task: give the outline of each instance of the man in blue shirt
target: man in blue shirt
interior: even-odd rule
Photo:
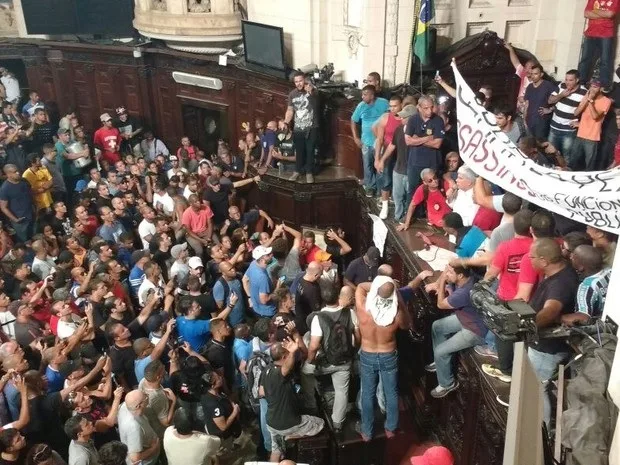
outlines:
[[[375,94],[375,87],[371,85],[367,85],[362,90],[362,101],[357,106],[351,118],[351,124],[352,134],[356,144],[362,150],[362,159],[364,171],[364,188],[367,196],[372,197],[377,191],[377,182],[376,171],[374,166],[375,156],[375,136],[372,126],[385,113],[389,110],[389,103],[386,99],[379,97],[378,99]],[[361,123],[361,138],[358,134],[357,124]]]
[[[0,188],[0,209],[9,220],[17,238],[21,242],[26,242],[32,238],[34,221],[34,209],[32,192],[30,184],[22,177],[16,166],[12,164],[6,164],[3,169],[6,179]]]
[[[443,221],[443,229],[447,234],[455,236],[456,240],[456,246],[455,251],[459,258],[472,258],[476,252],[487,238],[487,237],[481,229],[475,226],[464,226],[461,216],[457,212],[452,212],[445,215]]]
[[[410,117],[405,128],[405,142],[410,147],[407,165],[407,171],[409,187],[408,198],[412,198],[414,190],[421,184],[421,173],[424,168],[431,168],[438,171],[443,161],[440,149],[445,134],[444,129],[444,123],[441,117],[433,113],[434,102],[429,96],[420,96],[418,103],[418,113]]]
[[[267,271],[267,267],[273,256],[271,247],[258,246],[253,250],[252,255],[255,260],[251,263],[243,277],[243,287],[250,299],[254,312],[260,317],[272,317],[276,312],[276,307],[273,301],[273,285],[271,280]],[[276,287],[281,283],[278,279]]]
[[[243,291],[241,282],[237,277],[235,267],[228,261],[222,261],[219,265],[219,269],[221,276],[216,282],[213,287],[213,297],[219,310],[223,310],[227,306],[233,305],[228,319],[230,324],[234,327],[245,320],[245,302],[243,298],[236,299],[236,303],[232,305],[233,295],[240,297]]]

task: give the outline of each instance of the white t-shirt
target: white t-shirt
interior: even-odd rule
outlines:
[[[186,199],[190,199],[188,198],[193,194],[197,194],[197,192],[192,192],[189,188],[189,186],[186,186],[184,190],[183,195]]]
[[[479,205],[475,204],[473,197],[473,188],[466,191],[464,190],[459,190],[455,199],[450,206],[453,210],[461,216],[463,222],[463,226],[471,226],[479,208]]]
[[[138,231],[142,241],[143,245],[143,249],[149,249],[149,242],[144,238],[148,236],[156,234],[156,228],[154,223],[151,223],[144,219],[141,222],[138,228]]]
[[[175,435],[175,430],[174,426],[169,426],[165,431],[163,440],[163,444],[168,463],[170,465],[210,465],[213,463],[220,446],[221,442],[220,438],[203,433],[195,432],[190,437],[184,438],[180,438]]]
[[[164,283],[162,278],[160,278],[159,285],[155,285],[154,283],[149,280],[145,278],[142,282],[138,290],[138,300],[140,306],[144,306],[146,301],[147,294],[150,289],[160,290],[163,299],[163,293],[162,288],[164,287]]]
[[[153,195],[153,205],[157,212],[157,204],[160,203],[163,205],[163,212],[167,215],[171,215],[174,211],[174,201],[167,192],[162,195],[155,193]]]
[[[314,317],[311,323],[310,333],[311,337],[322,337],[323,333],[318,318]],[[351,316],[351,320],[355,329],[359,328],[359,321],[353,308],[350,311]],[[320,312],[329,312],[333,313],[339,311],[343,307],[337,306],[339,307],[324,307]]]
[[[179,275],[179,281],[181,281],[188,275],[190,271],[189,267],[186,263],[182,263],[175,261],[172,265],[170,269],[169,274],[170,278]]]
[[[8,309],[0,313],[0,322],[3,326],[2,327],[3,332],[12,339],[15,339],[15,330],[14,323],[16,320],[16,318]]]
[[[4,86],[6,91],[6,101],[13,102],[17,100],[21,97],[21,92],[18,80],[14,77],[9,75],[10,76],[4,76],[0,78],[0,80]]]
[[[62,320],[62,319],[58,321],[57,330],[57,334],[60,339],[64,339],[69,337],[74,334],[81,320],[77,315],[71,314],[72,321],[66,321]]]

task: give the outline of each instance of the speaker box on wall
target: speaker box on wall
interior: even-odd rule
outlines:
[[[76,4],[77,10],[77,15],[78,33],[83,34],[102,34],[129,37],[133,35],[134,29],[132,23],[134,16],[134,0],[77,0]]]
[[[27,30],[29,34],[73,34],[77,33],[78,26],[76,14],[76,0],[22,0],[22,7]],[[80,2],[85,0],[79,0]]]

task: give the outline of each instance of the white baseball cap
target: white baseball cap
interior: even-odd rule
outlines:
[[[195,269],[199,267],[204,267],[203,263],[201,258],[197,256],[194,256],[188,259],[188,266],[193,269]]]
[[[272,253],[272,248],[270,247],[258,246],[252,252],[252,256],[254,260],[257,260],[263,257],[263,256],[268,255]]]

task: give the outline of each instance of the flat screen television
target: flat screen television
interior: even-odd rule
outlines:
[[[272,69],[273,70],[284,71],[286,68],[284,56],[283,28],[254,22],[243,20],[242,25],[245,59],[247,63]]]

